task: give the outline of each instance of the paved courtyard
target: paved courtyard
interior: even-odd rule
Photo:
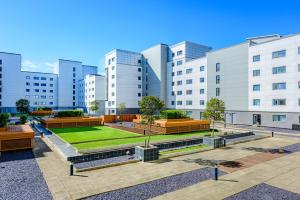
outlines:
[[[296,151],[285,151],[284,153],[272,152],[275,149],[284,147],[295,144],[300,143],[300,138],[284,137],[279,136],[274,138],[270,138],[237,144],[221,149],[214,150],[167,159],[149,163],[136,163],[90,171],[76,173],[76,176],[69,177],[69,166],[55,153],[51,151],[44,151],[45,146],[34,151],[38,163],[54,199],[77,199],[86,197],[90,197],[90,199],[123,199],[121,193],[130,191],[123,188],[129,188],[133,189],[144,188],[136,191],[138,191],[143,195],[143,190],[147,190],[154,184],[158,184],[162,181],[176,186],[169,186],[176,189],[165,189],[166,184],[162,184],[158,190],[164,191],[143,199],[153,198],[158,199],[222,199],[224,198],[239,199],[238,196],[231,197],[231,196],[263,183],[270,187],[279,188],[286,192],[293,197],[298,197],[297,194],[300,194],[300,152]],[[227,173],[221,176],[219,181],[210,180],[212,176],[205,176],[206,178],[199,178],[191,184],[181,185],[181,181],[174,182],[167,182],[170,180],[176,180],[181,177],[190,177],[189,173],[194,172],[206,171],[215,163],[239,163],[239,165],[220,165],[220,169]],[[119,194],[114,198],[113,193]],[[146,184],[150,187],[145,189]],[[258,159],[255,163],[256,155]],[[180,179],[184,182],[185,179]],[[263,187],[256,187],[259,189]]]

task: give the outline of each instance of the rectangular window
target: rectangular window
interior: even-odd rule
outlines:
[[[260,84],[255,84],[257,85],[253,85],[253,91],[260,91]]]
[[[141,93],[138,93],[138,97],[141,97]]]
[[[192,95],[192,90],[186,90],[186,95]]]
[[[112,75],[111,78],[114,79],[115,77],[115,75]]]
[[[300,54],[300,47],[298,47],[298,54]]]
[[[300,64],[298,64],[298,72],[300,72]]]
[[[175,74],[176,73],[172,72],[172,76],[175,76]]]
[[[175,105],[175,101],[171,101],[171,105]]]
[[[49,90],[50,93],[53,93],[53,90]]]
[[[46,93],[46,90],[42,90],[43,93]]]
[[[73,72],[77,71],[76,70],[75,66],[74,68],[73,66]]]
[[[73,73],[73,77],[76,77],[76,75],[77,74]]]
[[[49,102],[50,105],[53,105],[53,102]]]
[[[171,93],[171,96],[175,96],[175,92],[173,90]]]
[[[39,80],[39,77],[34,77],[34,80]]]
[[[35,98],[33,99],[38,99],[40,97],[37,95],[32,96]]]
[[[286,73],[286,66],[281,66],[277,67],[273,67],[272,69],[272,73],[274,74],[277,74]]]
[[[30,76],[26,76],[26,79],[30,79]]]
[[[300,90],[300,81],[298,81],[298,87]]]
[[[254,70],[253,71],[253,77],[258,76],[260,76],[260,70],[258,69]]]
[[[286,115],[273,115],[272,117],[274,122],[278,121],[276,122],[282,122],[286,121],[287,117],[286,119]]]
[[[260,106],[260,99],[253,99],[253,106]]]
[[[177,61],[177,66],[182,65],[182,60],[178,60],[180,61]]]
[[[112,91],[111,96],[115,96],[115,93],[113,92]]]
[[[173,67],[176,65],[172,62],[171,66],[172,64],[172,68]]]
[[[174,86],[175,84],[175,82],[171,82],[173,83],[170,85]]]
[[[28,99],[31,97],[28,95],[26,95],[25,98]]]
[[[216,88],[216,96],[220,96],[220,88]]]
[[[186,79],[186,84],[192,84],[192,79],[188,79],[187,81]]]
[[[300,98],[298,98],[298,106],[300,106]]]
[[[53,81],[55,79],[51,78],[50,77],[50,81]]]
[[[257,55],[253,56],[253,62],[259,62],[260,60],[260,55]]]
[[[216,84],[219,84],[220,82],[220,75],[216,75]]]
[[[140,68],[138,68],[138,72],[141,72],[143,70]]]
[[[182,101],[177,101],[177,105],[182,105]]]
[[[41,80],[46,80],[46,77],[41,77]]]
[[[273,60],[275,58],[285,57],[286,55],[286,50],[282,50],[278,51],[272,52],[272,56]]]
[[[177,71],[177,76],[182,75],[182,71]]]
[[[200,79],[200,83],[204,83],[205,79],[203,77],[201,78]]]
[[[115,68],[115,66],[113,66],[112,65],[111,70],[114,70]]]
[[[220,63],[216,63],[216,72],[219,72],[220,70]]]
[[[192,73],[192,68],[188,68],[190,69],[186,69],[186,74],[188,74]]]
[[[28,82],[26,82],[26,86],[29,86],[31,84]]]
[[[30,92],[30,89],[26,89],[26,92]]]
[[[46,96],[44,95],[39,96],[42,98],[40,99],[46,99]]]
[[[186,105],[192,105],[192,100],[187,100],[186,103]]]
[[[35,89],[35,92],[39,92],[39,89]]]
[[[2,65],[2,60],[0,58],[0,65]]]
[[[280,83],[273,83],[272,85],[272,89],[275,90],[285,90],[286,88],[286,83],[284,82]]]
[[[182,85],[182,81],[177,81],[177,85]]]
[[[176,55],[173,53],[170,55],[173,57]]]
[[[275,106],[282,105],[286,105],[286,99],[273,99],[272,101],[272,105]]]
[[[205,66],[200,66],[200,72],[205,70]]]
[[[141,80],[141,76],[138,76],[138,80]]]
[[[183,55],[182,54],[182,50],[178,51],[177,52],[177,56]]]
[[[204,89],[200,89],[200,94],[204,94],[205,92],[205,90]]]
[[[200,100],[200,105],[204,105],[205,103],[205,101],[204,100]]]
[[[110,59],[112,60],[110,61],[114,62],[115,61],[115,57],[114,57]]]
[[[53,84],[50,84],[50,87],[53,87]]]
[[[46,85],[46,83],[41,83],[41,86],[45,87]]]
[[[182,91],[177,91],[177,95],[182,95]]]
[[[138,84],[138,89],[141,89],[142,88],[141,84]]]
[[[49,99],[53,99],[53,96],[49,96]]]
[[[39,86],[39,83],[34,83],[34,86]]]

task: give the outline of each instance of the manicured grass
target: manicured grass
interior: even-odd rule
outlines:
[[[169,150],[160,152],[161,155],[165,155],[175,153],[190,151],[195,150],[202,149],[208,147],[207,145],[198,145],[196,146],[186,147],[177,149]]]
[[[124,138],[129,137],[140,136],[140,134],[130,132],[112,128],[111,127],[103,126],[97,126],[93,127],[88,127],[68,128],[54,128],[50,130],[66,141],[70,143],[78,142],[82,142],[86,141],[95,140],[100,139],[98,140],[117,138]]]
[[[121,130],[113,128],[106,126],[97,126],[93,127],[89,127],[69,128],[64,128],[50,129],[55,133],[64,140],[70,143],[81,142],[83,143],[72,144],[75,148],[80,149],[90,149],[101,148],[120,145],[126,145],[138,143],[143,143],[149,137],[147,136],[132,138],[133,137],[142,135],[135,133]],[[178,134],[160,135],[155,135],[151,136],[150,142],[154,142],[166,140],[180,139],[197,136],[201,136],[209,134],[209,132],[195,132]],[[86,142],[92,140],[101,140],[103,141]],[[119,138],[121,139],[114,139]]]

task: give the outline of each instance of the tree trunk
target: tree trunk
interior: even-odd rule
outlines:
[[[214,124],[215,124],[214,120],[212,120],[213,128],[212,133],[212,137],[216,136],[214,134]]]

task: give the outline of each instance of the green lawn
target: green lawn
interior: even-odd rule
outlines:
[[[160,152],[161,155],[165,155],[175,153],[184,152],[189,151],[196,150],[208,147],[207,145],[198,145],[196,146],[186,147],[177,149],[169,150]]]
[[[100,148],[119,145],[124,145],[138,143],[143,143],[148,136],[139,137],[135,138],[127,138],[134,136],[141,136],[140,134],[134,133],[113,128],[106,126],[98,126],[94,127],[90,127],[68,128],[64,128],[50,129],[60,137],[67,142],[71,143],[78,142],[84,142],[82,143],[72,144],[75,148],[80,149],[89,149]],[[151,136],[150,142],[155,142],[164,140],[181,139],[196,136],[202,136],[210,133],[208,132],[193,132],[191,133],[174,134],[164,135],[157,135]],[[99,141],[89,142],[88,141],[92,140],[102,140],[104,141]],[[113,139],[115,138],[122,138],[120,139]],[[109,138],[111,140],[104,140]]]

